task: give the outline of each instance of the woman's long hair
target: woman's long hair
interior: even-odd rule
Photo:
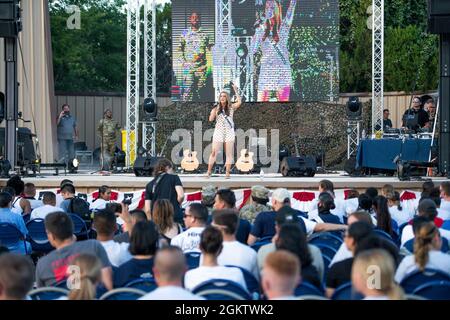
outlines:
[[[278,238],[275,245],[278,250],[283,249],[288,251],[296,255],[300,260],[302,268],[306,267],[312,264],[312,258],[309,249],[306,235],[297,223],[284,223],[281,227]]]
[[[75,288],[71,290],[68,296],[68,300],[94,300],[96,297],[96,286],[101,280],[101,272],[102,266],[101,262],[99,258],[93,255],[89,254],[81,254],[75,258],[71,264],[77,266],[79,269],[79,288]]]
[[[220,111],[225,113],[228,116],[230,116],[231,100],[229,95],[226,91],[222,91],[219,95],[219,100],[218,104],[220,108]],[[224,94],[226,95],[226,99],[227,101],[225,106],[222,106],[221,102],[220,101],[220,97],[223,93]]]
[[[168,231],[173,227],[174,223],[174,210],[173,206],[169,200],[165,199],[161,199],[155,201],[152,213],[154,222],[158,228],[158,232],[159,231],[161,235]]]
[[[435,237],[439,232],[437,228],[433,222],[425,222],[420,226],[418,232],[415,233],[414,250],[415,261],[418,266],[420,271],[423,271],[429,260],[429,253],[432,248]]]
[[[331,210],[335,209],[335,205],[333,197],[327,192],[322,192],[319,196],[318,200],[320,205],[318,207],[318,212],[321,213],[330,213],[330,209]]]
[[[167,172],[167,168],[173,168],[173,165],[171,161],[167,159],[163,158],[165,159],[161,159],[157,162],[155,167],[153,173],[155,177],[162,173],[163,173]]]
[[[279,32],[281,27],[282,21],[282,7],[277,0],[267,0],[266,3],[265,14],[266,18],[265,25],[265,33],[262,39],[265,42],[266,38],[271,36],[271,30],[272,32],[272,38],[277,44],[279,41]],[[273,14],[268,18],[267,16],[271,9]]]
[[[387,199],[393,202],[397,205],[397,209],[400,211],[402,211],[403,208],[402,208],[400,200],[400,196],[399,192],[395,191],[392,193],[387,193],[386,196]]]
[[[404,300],[404,293],[401,287],[395,283],[394,279],[395,271],[395,264],[392,256],[383,249],[373,249],[371,250],[367,250],[357,254],[353,263],[352,270],[352,276],[361,277],[364,284],[368,286],[373,283],[369,277],[373,278],[375,270],[378,271],[379,278],[375,280],[375,288],[370,288],[378,290],[381,293],[387,296],[392,300]]]
[[[376,213],[377,227],[382,230],[386,232],[392,236],[393,235],[392,222],[391,216],[389,211],[387,199],[383,196],[377,196],[374,200],[374,206]]]

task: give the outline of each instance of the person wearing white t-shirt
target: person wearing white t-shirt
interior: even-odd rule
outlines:
[[[56,207],[56,195],[52,192],[44,192],[42,199],[43,205],[43,206],[37,208],[32,211],[30,216],[30,220],[37,219],[45,219],[45,218],[49,213],[62,211],[59,209],[61,208]]]
[[[25,183],[24,188],[24,193],[23,191],[24,197],[25,200],[26,198],[29,202],[31,207],[31,210],[33,210],[43,205],[42,201],[35,198],[36,196],[36,188],[34,184],[32,183]]]
[[[170,244],[181,248],[184,253],[188,252],[193,251],[200,252],[199,246],[201,234],[205,228],[207,222],[208,216],[208,211],[206,207],[202,204],[198,203],[191,203],[186,209],[184,216],[184,222],[187,230],[179,234],[172,239]]]
[[[416,226],[415,249],[414,255],[406,256],[401,262],[396,272],[395,277],[396,282],[399,283],[409,274],[417,270],[423,271],[426,268],[436,269],[444,272],[450,275],[450,255],[441,252],[440,249],[442,245],[442,241],[438,229],[432,221],[424,221],[426,222],[421,222],[419,226]]]
[[[331,180],[324,179],[324,180],[319,181],[318,189],[319,193],[327,192],[331,194],[334,198],[335,208],[329,211],[334,215],[338,216],[342,223],[344,222],[344,217],[346,214],[346,205],[344,200],[336,199],[334,191],[334,186]],[[318,203],[318,199],[313,199],[310,204],[310,209],[308,213],[309,219],[314,219],[314,217],[318,215],[318,208],[317,210]]]
[[[444,220],[450,220],[450,182],[448,181],[444,181],[446,182],[442,182],[439,188],[440,190],[440,194],[441,200],[440,209],[441,209],[443,213],[441,217]]]
[[[111,202],[111,190],[108,186],[104,185],[99,188],[97,198],[93,200],[93,201],[90,205],[90,210],[95,211],[105,209],[106,205]]]
[[[372,249],[358,253],[353,262],[352,267],[352,284],[356,291],[360,293],[364,296],[364,300],[404,300],[404,293],[401,287],[394,282],[395,264],[393,257],[386,251],[382,249]],[[373,285],[370,278],[373,277],[373,273],[368,271],[374,268],[376,266],[377,274],[377,285]]]
[[[206,281],[215,279],[222,280],[229,280],[239,285],[247,291],[247,288],[242,271],[237,268],[229,267],[219,266],[217,259],[221,252],[223,247],[223,240],[222,233],[216,228],[212,226],[207,226],[201,235],[200,248],[203,258],[200,266],[187,272],[184,279],[184,284],[185,288],[192,291],[195,288]]]
[[[168,246],[158,250],[155,257],[153,269],[153,275],[158,287],[156,289],[140,298],[139,300],[204,300],[204,298],[195,295],[183,288],[183,278],[187,269],[185,256],[180,248],[172,246]]]
[[[286,250],[278,250],[269,254],[264,261],[264,266],[262,272],[262,288],[266,297],[270,300],[291,300],[295,299],[294,294],[296,288],[301,281],[301,265],[298,257],[292,253]]]
[[[387,192],[386,197],[388,201],[389,212],[392,218],[393,219],[397,222],[398,226],[400,226],[405,223],[411,220],[414,216],[414,211],[408,210],[408,208],[402,207],[400,200],[400,194],[396,191],[392,192],[394,193],[388,193]]]
[[[329,265],[329,267],[336,263],[353,257],[353,253],[349,250],[345,244],[346,243],[342,243],[338,250],[331,261]],[[368,223],[368,224],[372,224],[372,220],[370,214],[364,210],[360,210],[353,213],[349,216],[347,222],[348,226],[349,226],[353,223],[358,221],[362,221]]]
[[[213,212],[213,219],[212,226],[216,227],[222,232],[223,240],[223,248],[221,253],[218,257],[218,264],[222,266],[235,266],[240,267],[248,271],[254,275],[256,279],[259,279],[259,272],[257,262],[257,252],[248,246],[241,243],[236,240],[236,233],[239,220],[238,216],[238,212],[231,209],[224,209],[222,210],[217,210]]]
[[[115,232],[117,231],[117,225],[116,220],[115,213],[110,210],[104,209],[106,210],[101,210],[95,213],[93,223],[93,225],[97,233],[97,240],[101,243],[105,250],[112,265],[117,267],[131,259],[132,259],[132,256],[128,249],[130,244],[126,243],[118,243],[113,240]]]

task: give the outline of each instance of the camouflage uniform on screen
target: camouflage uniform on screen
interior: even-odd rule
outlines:
[[[249,204],[248,204],[241,208],[240,213],[240,217],[247,220],[251,223],[253,223],[256,217],[260,212],[267,211],[272,211],[271,205],[265,205],[257,203],[253,201]],[[268,197],[269,191],[268,189],[262,186],[256,186],[252,187],[251,195],[252,197],[268,201]]]
[[[120,133],[121,127],[116,121],[111,118],[106,117],[99,121],[97,128],[97,132],[101,140],[104,159],[105,163],[110,163],[114,157],[116,146],[117,141],[118,133]],[[108,167],[108,165],[104,164],[104,167]]]

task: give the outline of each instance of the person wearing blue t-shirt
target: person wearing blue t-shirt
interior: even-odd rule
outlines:
[[[12,195],[6,192],[0,192],[0,223],[8,223],[14,225],[21,233],[24,239],[27,236],[28,232],[23,219],[21,215],[11,212]],[[15,244],[7,247],[11,252],[24,254],[31,253],[31,247],[29,243],[24,241],[20,241]]]
[[[119,266],[118,268],[114,268],[114,287],[117,288],[123,287],[128,283],[134,280],[146,278],[153,278],[153,274],[152,272],[154,261],[154,256],[157,250],[158,234],[155,224],[151,221],[140,221],[135,224],[131,233],[130,240],[129,250],[133,258]]]

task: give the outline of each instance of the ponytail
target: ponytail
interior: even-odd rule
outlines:
[[[386,290],[386,294],[389,298],[391,300],[405,300],[404,292],[402,288],[397,284],[394,282],[392,282],[391,287]]]
[[[102,265],[100,259],[96,256],[89,254],[81,254],[73,260],[72,265],[79,267],[79,287],[71,290],[68,295],[68,300],[94,300],[96,297],[96,287],[97,283],[101,281],[101,273]]]
[[[431,249],[433,240],[435,236],[438,231],[436,227],[433,222],[427,222],[420,226],[418,231],[415,236],[414,247],[414,251],[415,261],[418,266],[420,271],[423,271],[429,260],[429,253]]]
[[[96,297],[96,286],[91,279],[83,275],[80,279],[80,288],[78,289],[72,289],[69,294],[68,297],[69,300],[94,300]]]

